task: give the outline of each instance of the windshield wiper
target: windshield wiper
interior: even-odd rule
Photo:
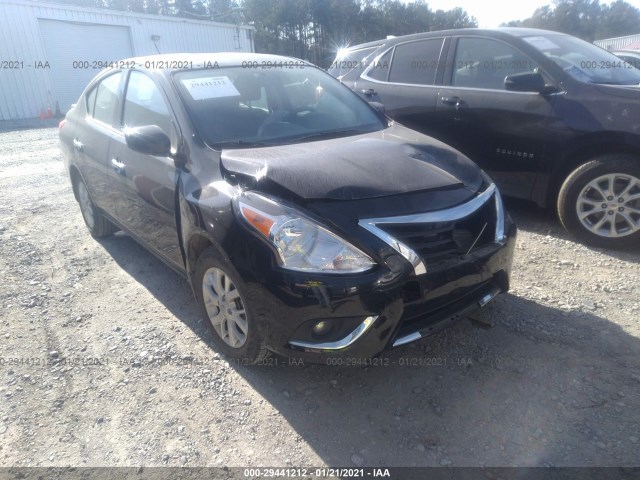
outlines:
[[[321,139],[326,138],[334,138],[356,134],[362,134],[368,132],[357,129],[345,129],[343,130],[335,130],[319,132],[314,133],[297,137],[290,139],[291,142],[301,142],[311,140]]]
[[[591,83],[603,85],[608,85],[627,86],[636,86],[639,84],[635,83],[625,83],[606,81],[602,81],[594,80],[589,83]]]
[[[235,148],[233,147],[242,148],[252,148],[257,147],[268,146],[272,144],[265,142],[253,142],[242,140],[234,140],[236,141],[216,142],[212,144],[220,148]]]

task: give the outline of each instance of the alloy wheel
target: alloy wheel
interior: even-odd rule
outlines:
[[[616,173],[599,176],[591,181],[582,189],[577,198],[576,207],[578,218],[583,226],[588,230],[601,237],[614,238],[630,235],[640,230],[640,180],[632,175]]]
[[[204,305],[209,319],[216,332],[225,343],[234,348],[241,348],[247,340],[248,328],[247,316],[243,301],[238,290],[230,278],[223,270],[213,267],[205,271],[202,283]]]

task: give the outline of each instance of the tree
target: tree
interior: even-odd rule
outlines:
[[[607,6],[603,7],[603,11],[596,28],[596,39],[609,38],[640,33],[640,10],[622,0],[618,0]]]
[[[452,10],[432,12],[424,0],[407,3],[397,0],[244,0],[242,4],[246,20],[256,28],[255,43],[257,51],[289,55],[307,59],[317,64],[328,65],[333,59],[338,49],[346,46],[384,38],[389,35],[402,35],[439,29],[477,26],[475,19],[468,16],[464,10],[457,8]]]
[[[541,28],[570,34],[589,41],[604,38],[640,33],[640,10],[622,0],[617,0],[609,5],[601,5],[598,0],[556,0],[552,6],[548,5],[538,8],[530,18],[508,22],[505,26],[515,26]]]

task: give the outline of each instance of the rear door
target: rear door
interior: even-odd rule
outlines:
[[[436,116],[436,102],[442,78],[443,68],[440,60],[446,53],[449,41],[447,37],[437,37],[396,44],[384,52],[369,65],[355,86],[355,91],[368,100],[382,103],[385,107],[386,112],[390,117],[407,126],[422,131],[430,132],[438,129],[439,122]]]
[[[121,99],[124,78],[122,72],[116,72],[101,79],[81,100],[85,102],[84,109],[86,113],[84,118],[79,120],[75,126],[72,141],[80,169],[92,199],[97,206],[112,216],[114,215],[114,196],[109,182],[108,165],[108,149],[112,138],[121,134],[114,125],[119,114],[119,103]]]
[[[181,253],[179,248],[175,210],[176,188],[178,173],[172,158],[147,155],[130,150],[125,142],[124,128],[151,125],[156,125],[163,129],[176,146],[178,134],[168,102],[161,88],[145,73],[133,70],[129,75],[125,91],[119,135],[113,138],[109,150],[109,172],[115,195],[119,198],[117,216],[118,220],[137,238],[179,268],[183,267]]]
[[[529,198],[550,132],[549,120],[552,115],[552,104],[555,96],[536,93],[505,91],[504,80],[507,75],[522,72],[540,71],[545,74],[537,63],[514,46],[502,40],[484,37],[461,36],[454,39],[444,80],[445,86],[441,88],[437,101],[438,116],[441,122],[440,138],[465,154],[490,173],[505,193],[514,196]]]

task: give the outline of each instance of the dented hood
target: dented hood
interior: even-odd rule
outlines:
[[[479,168],[459,152],[436,140],[395,124],[384,130],[355,136],[270,147],[222,150],[221,161],[224,170],[255,178],[258,185],[266,178],[304,199],[352,200],[387,196],[427,190],[464,188],[474,192],[480,188],[482,180]]]

